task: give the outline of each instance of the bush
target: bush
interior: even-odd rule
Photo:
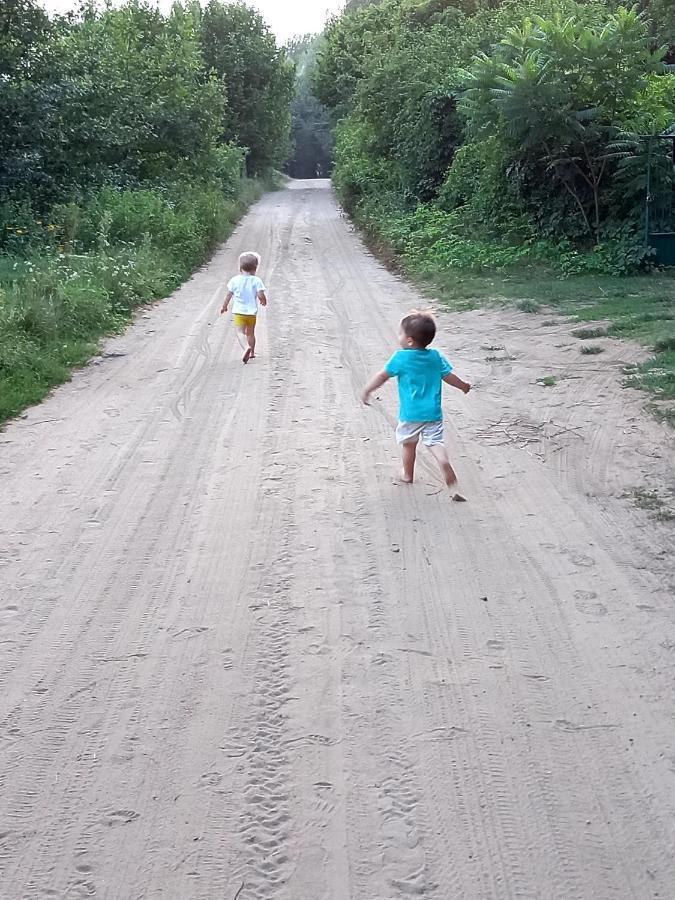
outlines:
[[[106,187],[93,195],[82,207],[70,203],[55,210],[57,240],[65,242],[62,251],[41,246],[41,252],[25,257],[0,257],[0,420],[15,414],[27,404],[38,401],[51,386],[66,379],[72,366],[85,362],[101,335],[120,330],[138,305],[166,296],[198,265],[206,259],[216,244],[228,236],[242,209],[260,195],[263,186],[247,181],[240,184],[240,197],[224,197],[219,184],[189,183],[163,188],[121,191]]]
[[[649,269],[653,260],[642,239],[647,151],[640,134],[655,134],[673,125],[675,75],[664,72],[662,49],[650,50],[648,9],[643,17],[626,4],[604,0],[540,0],[535,16],[526,0],[499,2],[384,0],[378,4],[353,5],[329,24],[316,63],[314,81],[319,97],[338,117],[334,185],[346,209],[364,226],[423,268],[502,269],[521,261],[546,261],[565,274],[625,274]],[[652,157],[653,188],[668,216],[674,183],[667,142]],[[423,202],[428,214],[415,209]]]
[[[471,222],[474,229],[489,230],[496,236],[508,235],[522,237],[535,235],[532,224],[525,214],[514,181],[508,177],[506,169],[506,154],[496,137],[490,137],[485,140],[467,143],[456,154],[438,196],[437,204],[442,210],[450,211],[462,208],[464,221]]]
[[[613,236],[606,239],[589,250],[580,251],[569,245],[560,257],[559,263],[561,271],[566,275],[587,274],[603,274],[621,276],[650,268],[653,251],[644,245],[644,238],[632,226],[616,229]]]
[[[656,340],[654,347],[654,351],[657,353],[664,353],[668,351],[675,351],[675,334]]]
[[[224,235],[230,222],[237,216],[238,203],[233,197],[225,198],[219,184],[179,183],[151,189],[122,190],[106,187],[95,193],[81,206],[69,204],[56,207],[52,214],[62,243],[68,250],[87,253],[95,249],[104,250],[110,246],[133,245],[146,242],[171,254],[179,272],[186,273],[200,263]]]
[[[603,326],[599,326],[597,327],[586,327],[573,330],[572,335],[582,340],[594,339],[595,338],[607,336],[608,332],[607,328]]]

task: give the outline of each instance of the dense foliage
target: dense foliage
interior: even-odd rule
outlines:
[[[382,0],[350,3],[345,13],[329,24],[313,71],[316,97],[331,110],[337,126],[335,185],[345,205],[363,224],[421,267],[507,265],[522,259],[555,259],[565,271],[594,270],[620,272],[641,266],[647,257],[643,237],[647,144],[642,135],[660,133],[675,126],[675,77],[666,66],[675,45],[675,14],[670,0],[644,0],[641,10],[613,0]],[[668,141],[654,141],[651,150],[654,169],[652,191],[664,210],[672,207],[673,169]]]
[[[34,0],[4,0],[0,5],[0,419],[39,397],[91,351],[93,341],[125,320],[137,304],[164,295],[184,279],[228,233],[255,188],[243,175],[262,176],[284,163],[289,150],[290,105],[294,90],[294,65],[279,48],[259,14],[242,3],[174,4],[168,16],[141,0],[131,0],[122,7],[84,5],[79,13],[49,20]]]
[[[82,16],[49,20],[28,0],[7,0],[0,8],[0,56],[3,73],[0,83],[0,201],[26,201],[42,213],[51,203],[79,198],[103,183],[123,187],[198,175],[203,181],[218,173],[223,149],[234,142],[247,150],[250,172],[257,174],[284,162],[288,147],[289,105],[293,90],[293,67],[284,57],[258,13],[241,4],[225,5],[214,0],[201,12],[199,6],[175,6],[166,18],[155,7],[134,2],[98,13],[87,7]]]
[[[288,56],[296,63],[296,93],[291,106],[292,124],[291,130],[292,150],[287,166],[287,171],[293,178],[311,178],[328,176],[332,169],[333,139],[330,116],[327,109],[320,103],[314,94],[311,79],[317,53],[321,43],[321,37],[307,35],[291,42],[287,47]]]
[[[289,150],[290,102],[294,92],[295,68],[282,51],[277,49],[275,39],[258,13],[242,3],[224,3],[219,0],[210,0],[199,19],[202,50],[207,71],[215,73],[226,87],[228,102],[225,136],[248,148],[248,165],[250,174],[259,174],[273,167],[281,167],[287,158]]]

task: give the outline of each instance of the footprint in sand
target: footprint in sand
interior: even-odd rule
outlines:
[[[541,542],[539,546],[543,549],[549,550],[568,557],[573,564],[585,568],[590,568],[596,565],[595,559],[588,555],[576,551],[566,547],[546,542]]]
[[[127,825],[139,818],[140,818],[140,814],[132,810],[118,810],[103,816],[101,823],[110,827]]]
[[[595,559],[587,555],[579,553],[571,552],[570,551],[569,556],[571,560],[574,564],[579,566],[588,568],[592,567],[596,565]]]
[[[600,617],[607,615],[607,607],[601,602],[597,600],[597,593],[590,591],[578,590],[574,593],[576,609],[584,614]]]

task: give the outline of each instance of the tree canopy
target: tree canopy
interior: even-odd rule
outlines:
[[[281,166],[287,158],[289,150],[290,105],[294,90],[295,72],[283,49],[277,48],[275,39],[261,15],[244,3],[224,3],[219,0],[210,0],[200,17],[200,36],[205,68],[219,77],[226,86],[229,103],[229,112],[224,136],[249,149],[249,168],[254,173]]]
[[[675,46],[675,8],[669,0],[644,0],[640,8],[617,0],[403,0],[381,0],[375,3],[349,3],[344,13],[330,22],[318,51],[312,77],[316,96],[331,112],[337,133],[335,183],[347,207],[373,221],[386,220],[387,210],[439,209],[448,214],[447,227],[493,235],[520,235],[522,240],[568,240],[581,247],[640,232],[644,205],[645,135],[675,127],[675,76],[667,67]],[[660,192],[672,191],[672,166],[667,166],[668,142],[653,145]]]
[[[333,139],[329,112],[319,101],[315,95],[310,75],[314,67],[316,56],[322,40],[320,36],[308,35],[292,40],[287,47],[288,56],[295,62],[297,76],[295,96],[291,106],[292,126],[291,130],[292,150],[286,170],[292,177],[302,178],[326,177],[331,173],[332,165]]]
[[[243,4],[226,4],[212,0],[202,13],[198,5],[176,3],[166,16],[149,3],[132,1],[119,8],[84,6],[81,12],[49,20],[33,0],[5,0],[0,9],[0,201],[26,201],[41,210],[58,201],[77,198],[104,184],[127,187],[164,179],[174,179],[187,171],[207,177],[217,168],[220,149],[235,144],[246,149],[249,171],[255,174],[283,164],[288,153],[294,69],[258,14]]]

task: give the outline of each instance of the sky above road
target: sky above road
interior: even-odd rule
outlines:
[[[281,44],[296,35],[319,32],[323,29],[327,16],[338,11],[344,5],[342,0],[253,0],[250,4],[258,9],[277,36]],[[39,0],[49,12],[65,13],[77,6],[77,0]],[[171,8],[173,0],[158,0],[158,5],[165,11]]]

